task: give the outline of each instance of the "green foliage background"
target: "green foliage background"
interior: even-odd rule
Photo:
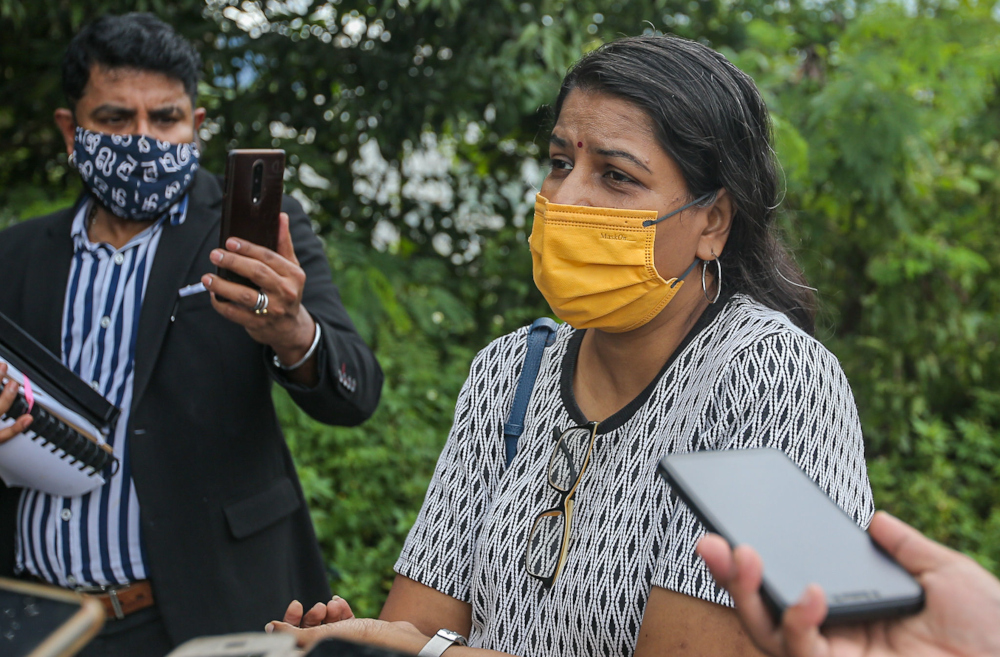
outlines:
[[[59,62],[66,42],[81,24],[104,11],[150,10],[171,22],[198,45],[206,64],[200,99],[211,117],[202,131],[208,168],[221,172],[225,150],[234,146],[285,148],[291,165],[287,188],[306,201],[327,248],[346,305],[388,373],[382,406],[370,423],[354,429],[321,427],[303,416],[280,391],[275,395],[337,590],[362,614],[377,614],[391,580],[392,563],[413,520],[451,420],[452,406],[473,354],[491,339],[548,312],[531,283],[526,237],[533,188],[543,175],[548,109],[566,67],[584,52],[616,36],[656,31],[697,38],[720,50],[753,77],[766,95],[777,129],[777,148],[786,175],[783,227],[823,304],[819,336],[843,362],[861,410],[876,503],[1000,573],[1000,353],[998,349],[1000,152],[1000,6],[969,0],[930,2],[680,0],[491,0],[285,0],[0,0],[0,226],[66,205],[80,192],[50,115],[60,105]]]

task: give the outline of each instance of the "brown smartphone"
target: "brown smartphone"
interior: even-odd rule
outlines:
[[[104,624],[105,616],[103,606],[95,599],[56,587],[15,580],[0,578],[0,645],[3,649],[0,654],[16,657],[68,657],[75,654],[87,644]]]
[[[260,149],[234,149],[228,153],[219,245],[223,250],[228,237],[237,237],[276,252],[279,228],[279,215],[282,201],[285,154],[284,150]],[[257,289],[256,285],[247,279],[220,267],[217,272],[223,279]]]

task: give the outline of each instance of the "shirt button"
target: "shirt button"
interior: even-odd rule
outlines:
[[[99,381],[92,381],[91,383],[91,387],[95,390],[99,392],[100,390],[100,385]]]
[[[109,327],[111,322],[111,321],[110,317],[106,316],[101,318],[100,322],[100,326],[105,329]]]
[[[124,255],[121,253],[117,253],[114,257],[114,261],[115,265],[121,265],[124,261]]]
[[[60,516],[63,521],[67,521],[71,520],[72,516],[72,512],[69,508],[65,508],[61,511]]]
[[[75,586],[77,583],[77,579],[73,576],[71,575],[67,577],[67,583],[72,586]]]

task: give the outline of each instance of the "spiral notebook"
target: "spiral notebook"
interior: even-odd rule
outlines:
[[[17,399],[5,415],[0,415],[0,427],[8,426],[24,413],[30,413],[34,419],[28,430],[0,445],[0,478],[9,486],[32,488],[55,495],[70,496],[80,495],[100,487],[117,472],[118,463],[105,439],[115,428],[120,411],[62,364],[60,360],[0,312],[0,361],[8,364],[7,378],[16,381],[19,387]]]

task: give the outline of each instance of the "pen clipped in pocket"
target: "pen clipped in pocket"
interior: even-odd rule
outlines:
[[[211,307],[210,295],[202,282],[179,288],[177,297],[171,313],[170,319],[171,323],[175,322],[179,315]]]

